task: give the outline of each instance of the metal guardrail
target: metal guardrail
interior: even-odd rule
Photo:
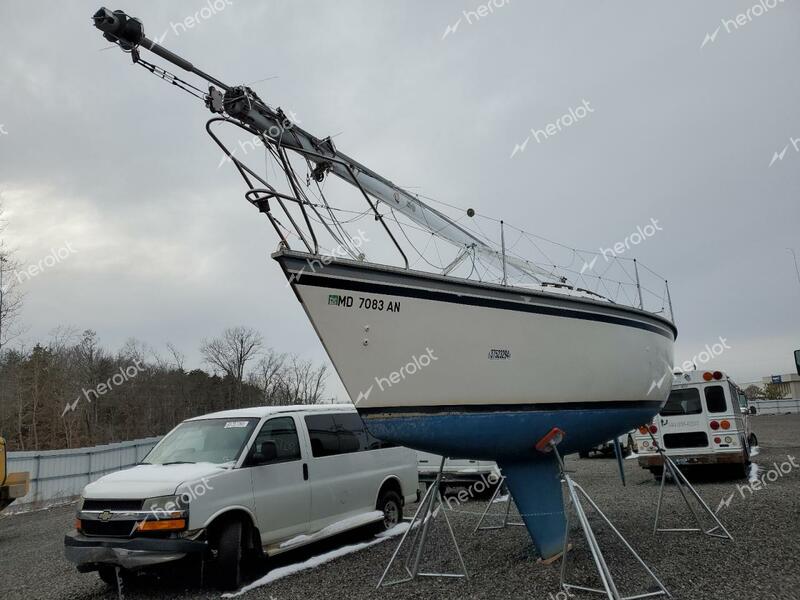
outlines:
[[[151,437],[142,439],[92,447],[46,451],[22,452],[8,452],[8,472],[30,472],[30,491],[24,498],[20,498],[9,508],[9,512],[26,505],[45,503],[69,499],[79,496],[84,486],[105,474],[127,468],[140,462],[162,437]]]
[[[773,400],[759,399],[750,401],[748,405],[756,407],[757,414],[767,415],[794,414],[800,413],[800,399],[775,399]]]

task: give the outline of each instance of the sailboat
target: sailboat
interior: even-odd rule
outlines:
[[[250,87],[226,85],[145,36],[141,22],[123,13],[102,8],[94,16],[94,23],[107,39],[131,54],[134,63],[199,97],[214,114],[205,128],[246,182],[245,198],[267,217],[278,235],[280,246],[274,255],[369,431],[378,438],[444,456],[496,460],[539,554],[545,559],[555,557],[562,549],[565,519],[558,465],[552,456],[536,450],[537,442],[556,427],[565,433],[558,450],[563,454],[584,451],[650,420],[666,401],[670,386],[659,385],[671,363],[676,332],[671,309],[645,310],[636,262],[634,303],[626,304],[572,283],[555,268],[513,255],[459,222],[337,149],[331,138],[319,139],[288,120],[282,109],[269,107]],[[302,159],[306,169],[306,189],[333,176],[353,186],[399,258],[400,265],[369,261],[355,246],[327,200],[311,201],[289,153]],[[402,215],[407,223],[451,244],[457,255],[437,272],[410,267],[406,249],[398,241],[399,220],[386,215]],[[215,128],[224,123],[255,136],[285,175],[285,190],[246,164],[228,148]],[[210,83],[207,92],[141,58],[143,48]],[[318,232],[326,232],[340,242],[341,253],[322,252]],[[498,279],[471,277],[476,263],[497,271]],[[473,265],[469,275],[458,275],[463,265]]]

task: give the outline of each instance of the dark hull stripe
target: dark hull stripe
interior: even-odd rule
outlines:
[[[463,295],[438,291],[332,277],[315,274],[303,274],[298,283],[292,282],[292,286],[298,285],[328,288],[431,300],[457,304],[490,308],[609,323],[650,331],[674,341],[674,334],[661,327],[636,320],[593,312],[588,312],[542,305],[520,303],[496,299]]]
[[[364,416],[409,416],[419,414],[432,415],[456,413],[547,412],[587,410],[629,409],[650,408],[659,408],[664,402],[657,400],[639,400],[634,401],[578,402],[552,403],[455,405],[419,406],[391,407],[364,407],[356,406],[357,411]]]

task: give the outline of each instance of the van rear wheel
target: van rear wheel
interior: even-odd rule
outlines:
[[[234,590],[239,588],[241,584],[242,542],[242,523],[238,521],[232,521],[221,530],[217,539],[217,582],[219,587],[224,590]]]
[[[402,500],[399,494],[392,490],[386,490],[381,495],[377,503],[376,510],[381,511],[384,516],[382,523],[382,530],[388,530],[400,523],[403,518],[403,511]]]

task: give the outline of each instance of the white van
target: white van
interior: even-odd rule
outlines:
[[[663,474],[663,465],[650,437],[651,431],[656,441],[677,465],[731,465],[743,476],[748,476],[751,448],[757,445],[757,440],[750,427],[750,414],[744,392],[722,371],[693,371],[674,374],[671,393],[665,405],[652,423],[638,428],[634,440],[639,455],[638,460],[641,467],[649,470],[658,478]]]
[[[215,560],[220,586],[229,589],[239,586],[241,557],[261,553],[271,556],[349,529],[372,523],[387,530],[402,521],[404,504],[418,499],[417,459],[415,451],[382,442],[370,435],[352,405],[315,405],[309,406],[260,407],[214,413],[184,421],[164,437],[138,466],[104,476],[84,488],[75,528],[65,536],[65,555],[83,572],[97,570],[103,580],[115,585],[117,568],[134,570],[191,556]]]

